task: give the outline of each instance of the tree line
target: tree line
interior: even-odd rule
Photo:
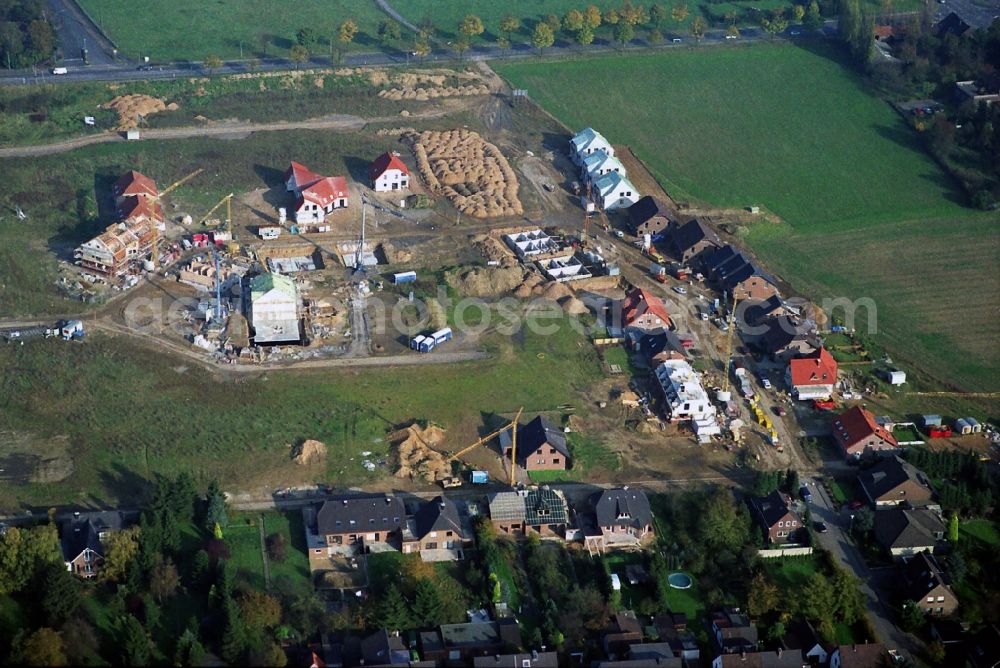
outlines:
[[[0,63],[9,69],[26,67],[50,59],[59,43],[52,25],[46,17],[47,5],[43,0],[0,0]]]

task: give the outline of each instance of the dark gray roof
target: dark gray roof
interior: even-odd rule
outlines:
[[[564,432],[550,423],[546,418],[538,416],[526,424],[518,427],[517,457],[520,463],[524,464],[528,458],[546,444],[554,448],[568,458],[570,454]],[[505,451],[511,447],[511,436],[509,428],[500,434],[501,448]]]
[[[342,496],[324,502],[317,514],[317,528],[320,535],[351,533],[357,532],[394,531],[400,529],[405,519],[405,506],[400,498],[383,494],[355,496]]]
[[[908,560],[903,569],[904,578],[906,582],[906,599],[916,601],[922,601],[927,594],[938,586],[950,587],[945,577],[940,570],[937,560],[931,555],[926,553],[921,553]]]
[[[442,639],[446,647],[489,647],[501,644],[501,637],[499,628],[496,622],[472,622],[457,624],[445,624],[440,627]]]
[[[641,527],[652,524],[653,518],[648,498],[642,490],[634,489],[614,489],[600,492],[595,504],[595,512],[598,525],[603,526],[609,526],[615,524],[625,524],[636,527]]]
[[[732,258],[737,255],[737,250],[730,243],[720,248],[711,251],[702,257],[702,262],[708,272],[714,272],[721,266]]]
[[[557,652],[536,652],[531,653],[511,654],[498,654],[486,656],[478,656],[473,658],[473,667],[478,668],[489,668],[493,667],[504,668],[555,668],[559,665]]]
[[[942,38],[948,33],[953,34],[959,37],[963,35],[970,29],[970,25],[956,13],[952,11],[943,19],[937,25],[937,37]]]
[[[720,668],[808,668],[811,664],[805,660],[801,651],[768,650],[761,652],[749,652],[744,655],[737,653],[721,655],[719,663]]]
[[[712,613],[712,624],[718,631],[722,641],[723,650],[755,647],[758,641],[758,632],[757,628],[746,615],[730,610],[725,610]]]
[[[765,527],[770,528],[785,517],[790,512],[789,499],[777,489],[765,497],[750,497],[749,502],[755,518],[761,520]]]
[[[678,335],[673,331],[666,329],[661,329],[656,332],[650,332],[643,330],[631,330],[625,333],[637,348],[639,353],[650,358],[665,350],[673,351],[687,356],[687,352],[684,348]]]
[[[530,526],[537,526],[545,524],[562,524],[568,522],[568,514],[566,505],[563,497],[547,487],[529,490],[525,498],[525,522]]]
[[[679,255],[693,248],[699,243],[703,241],[709,241],[714,243],[718,243],[718,239],[715,233],[697,219],[693,219],[673,229],[669,236],[669,245],[674,252]]]
[[[802,652],[807,652],[812,649],[817,645],[826,646],[820,639],[813,626],[807,621],[798,618],[789,623],[786,628],[786,632],[782,639],[782,644],[786,650],[798,650]]]
[[[894,508],[894,509],[876,511],[874,519],[874,533],[879,544],[888,549],[897,548],[933,548],[938,539],[937,535],[943,534],[945,528],[940,518],[933,511],[922,509],[911,510]]]
[[[633,230],[653,217],[659,215],[667,218],[673,221],[674,215],[673,210],[665,203],[661,199],[648,195],[641,198],[634,204],[628,208],[628,212],[630,224]]]
[[[798,323],[787,315],[769,318],[766,323],[768,328],[760,340],[760,345],[767,353],[776,353],[795,341],[808,338],[808,326]]]
[[[910,480],[922,485],[929,487],[925,477],[917,468],[897,456],[882,459],[871,468],[859,474],[859,482],[871,499],[876,499],[893,490],[900,485]]]
[[[361,643],[361,653],[366,666],[390,665],[409,665],[410,655],[399,637],[390,635],[384,628],[363,639]]]
[[[743,309],[742,317],[747,324],[754,326],[762,322],[773,313],[782,307],[783,303],[782,299],[776,295],[773,295],[765,300],[756,300],[740,302],[739,308]]]
[[[683,668],[685,664],[683,659],[679,657],[673,657],[671,658],[624,659],[622,660],[608,660],[598,661],[592,664],[595,668]]]
[[[663,642],[657,642],[653,643],[640,643],[631,645],[629,649],[629,659],[643,659],[672,658],[674,654],[673,650],[669,643]]]
[[[76,558],[86,549],[90,549],[103,557],[103,548],[100,541],[100,533],[120,530],[135,522],[137,518],[136,512],[114,511],[102,511],[82,513],[64,518],[59,524],[60,528],[60,541],[62,553],[65,561],[70,561]]]
[[[727,264],[717,276],[717,280],[724,289],[731,290],[739,283],[761,273],[759,269],[753,262],[747,261],[740,264]]]
[[[454,502],[444,496],[439,495],[433,499],[422,504],[414,515],[417,537],[422,538],[433,531],[452,531],[461,537],[462,529],[457,507]]]

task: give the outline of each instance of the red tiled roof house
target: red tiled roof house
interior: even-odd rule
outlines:
[[[833,437],[844,453],[846,457],[856,459],[878,453],[886,453],[896,451],[898,447],[897,441],[887,429],[876,423],[873,413],[860,406],[855,406],[835,418],[832,427]]]
[[[285,174],[286,189],[296,195],[294,210],[294,221],[304,227],[303,232],[329,232],[329,225],[323,225],[326,216],[338,208],[348,207],[349,193],[346,179],[340,176],[326,177],[313,172],[303,165],[293,161]]]
[[[832,396],[837,381],[838,371],[838,363],[826,348],[821,348],[810,355],[790,360],[786,373],[786,382],[793,394],[800,400],[805,400],[827,398]]]
[[[369,168],[369,183],[376,192],[388,192],[409,188],[409,171],[396,152],[386,152],[376,159]]]
[[[671,320],[663,300],[643,288],[635,288],[627,294],[622,306],[622,328],[634,328],[649,331],[670,328]]]

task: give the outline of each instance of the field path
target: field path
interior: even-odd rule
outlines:
[[[398,122],[401,116],[389,116],[365,118],[352,115],[332,115],[299,121],[283,121],[262,123],[234,120],[211,122],[202,126],[189,126],[170,128],[141,129],[141,135],[143,140],[182,139],[213,136],[241,139],[258,132],[267,132],[301,130],[328,130],[338,132],[356,132],[364,129],[368,124]],[[119,131],[99,134],[67,140],[50,144],[7,148],[0,149],[0,158],[36,157],[61,153],[96,144],[127,141]],[[437,110],[413,114],[408,121],[445,116],[456,111],[454,104]]]
[[[415,33],[419,34],[420,32],[419,28],[406,19],[385,0],[375,0],[376,5],[378,5],[379,9],[403,26]]]

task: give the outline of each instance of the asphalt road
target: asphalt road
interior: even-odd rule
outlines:
[[[60,38],[63,55],[63,61],[67,68],[84,67],[83,50],[86,49],[90,65],[98,67],[115,65],[114,46],[87,17],[74,0],[47,0],[55,28]]]

